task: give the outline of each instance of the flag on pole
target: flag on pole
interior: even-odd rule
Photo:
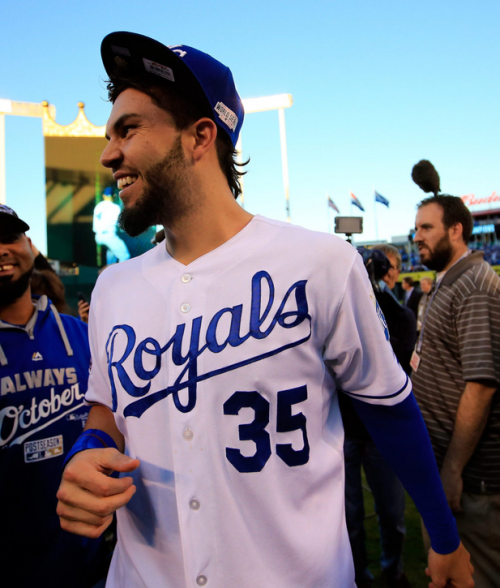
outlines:
[[[389,208],[389,202],[385,197],[380,194],[375,190],[374,192],[375,194],[375,202],[379,202],[379,203],[383,204]]]
[[[351,192],[350,193],[351,199],[351,203],[358,207],[360,210],[364,212],[365,210],[358,198]]]
[[[338,208],[329,196],[327,196],[328,200],[328,206],[338,213],[339,214],[340,214],[340,210]]]

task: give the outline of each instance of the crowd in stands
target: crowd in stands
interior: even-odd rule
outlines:
[[[496,265],[500,264],[500,244],[489,244],[477,242],[478,243],[471,243],[470,248],[474,250],[482,250],[484,253],[484,260],[491,265]]]

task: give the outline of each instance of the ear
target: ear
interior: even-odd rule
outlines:
[[[450,240],[453,242],[463,241],[463,227],[462,223],[457,222],[451,226],[449,230]]]
[[[215,143],[217,135],[217,127],[214,121],[209,118],[202,118],[191,125],[187,130],[188,139],[187,146],[194,162],[199,161],[212,147]]]

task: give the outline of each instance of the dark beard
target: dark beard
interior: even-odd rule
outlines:
[[[180,134],[175,140],[171,149],[164,159],[150,167],[144,174],[144,189],[140,197],[134,205],[121,211],[118,221],[121,228],[129,235],[134,237],[146,231],[149,227],[164,223],[167,218],[169,222],[176,221],[186,215],[190,207],[186,197],[187,173],[188,166],[183,152]]]
[[[453,250],[447,234],[439,240],[434,249],[430,254],[429,260],[422,261],[426,267],[437,272],[441,272],[450,262],[453,256]]]
[[[0,308],[5,308],[11,305],[25,293],[29,286],[34,267],[33,267],[23,274],[16,280],[12,280],[11,276],[0,278]]]

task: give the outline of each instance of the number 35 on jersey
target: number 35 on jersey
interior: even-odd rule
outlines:
[[[239,440],[253,442],[255,446],[255,453],[251,456],[244,456],[239,449],[226,447],[226,458],[241,473],[260,472],[272,455],[271,439],[267,428],[269,424],[270,408],[269,402],[257,391],[237,391],[224,403],[223,408],[224,415],[238,415],[242,408],[251,408],[254,412],[254,419],[249,423],[239,424]],[[291,467],[303,465],[309,461],[309,445],[306,426],[307,420],[303,413],[292,414],[292,406],[307,400],[307,389],[305,385],[295,388],[277,392],[277,405],[276,432],[285,434],[292,431],[301,430],[303,438],[303,446],[299,449],[294,449],[291,443],[277,443],[275,447],[275,455]]]

